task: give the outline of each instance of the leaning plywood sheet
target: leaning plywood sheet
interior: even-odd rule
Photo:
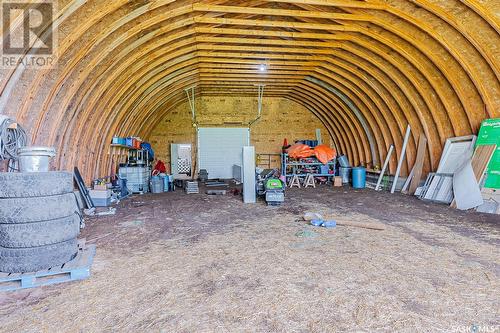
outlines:
[[[461,210],[466,210],[474,208],[479,206],[483,204],[483,200],[481,192],[470,160],[469,160],[456,170],[453,177],[453,191],[457,208]]]
[[[496,149],[496,145],[485,145],[483,146],[479,146],[477,147],[472,160],[472,165],[476,179],[480,184],[490,163],[490,162]]]
[[[427,139],[425,135],[421,134],[419,139],[419,143],[417,153],[416,161],[415,161],[413,178],[412,178],[408,192],[411,194],[414,194],[421,181],[422,173],[425,160],[425,156],[427,144]]]

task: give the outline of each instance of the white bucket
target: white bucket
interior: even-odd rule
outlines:
[[[51,147],[35,147],[27,147],[19,148],[18,152],[19,160],[19,164],[20,172],[48,172],[50,159],[56,155],[55,149]]]

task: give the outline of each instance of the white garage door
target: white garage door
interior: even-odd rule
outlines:
[[[250,145],[250,133],[248,128],[198,128],[198,169],[206,169],[210,179],[217,178],[228,179],[233,178],[233,165],[242,166],[242,147]]]

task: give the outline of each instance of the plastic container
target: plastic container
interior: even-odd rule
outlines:
[[[134,145],[133,140],[135,140],[131,137],[127,137],[126,139],[125,137],[125,145],[131,147],[135,146]]]
[[[314,219],[310,221],[310,224],[314,226],[323,226],[324,221],[320,219]]]
[[[353,188],[362,189],[366,187],[366,168],[362,167],[357,167],[352,169],[352,184]]]
[[[152,177],[151,178],[151,192],[154,193],[163,193],[164,191],[164,182],[162,178],[158,176],[154,176]]]
[[[56,155],[55,149],[51,147],[38,147],[35,146],[31,147],[27,147],[19,148],[18,152],[19,158],[19,164],[20,172],[49,172],[49,167],[50,159]]]
[[[92,198],[92,203],[93,203],[95,207],[107,207],[111,205],[111,197],[107,198]]]
[[[320,168],[320,173],[323,174],[329,174],[330,169],[329,165],[321,165]]]
[[[349,167],[340,167],[339,170],[339,176],[342,177],[342,183],[345,184],[349,183],[351,171],[351,168]]]
[[[164,192],[168,192],[170,187],[169,184],[169,176],[167,175],[163,176],[159,176],[162,178],[164,185]]]

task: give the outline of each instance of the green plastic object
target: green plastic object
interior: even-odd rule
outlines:
[[[282,189],[283,186],[281,180],[277,179],[269,179],[266,184],[266,188],[269,189]]]
[[[476,142],[476,146],[491,145],[497,144],[496,149],[488,166],[487,172],[487,176],[484,187],[489,188],[496,189],[500,189],[500,118],[491,118],[483,121],[479,132],[477,141]]]

